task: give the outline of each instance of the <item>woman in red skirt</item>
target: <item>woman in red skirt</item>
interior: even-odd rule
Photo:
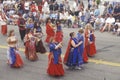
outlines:
[[[28,60],[34,61],[38,59],[38,57],[36,53],[35,42],[36,44],[36,39],[33,35],[33,31],[32,33],[31,29],[28,28],[26,31],[26,34],[24,39],[25,49],[25,55]]]
[[[96,53],[95,38],[94,31],[95,30],[91,29],[89,38],[90,48],[89,56],[91,57],[95,55]]]
[[[63,34],[61,24],[60,26],[60,21],[57,21],[56,25],[57,23],[57,29],[55,37],[55,41],[59,43],[60,42],[62,42],[63,38]]]
[[[89,48],[90,44],[89,46],[89,38],[90,28],[91,24],[89,22],[85,27],[84,35],[85,37],[84,48],[83,59],[83,60],[86,64],[88,61],[88,55],[90,51]]]
[[[48,18],[46,24],[46,32],[47,36],[45,42],[49,43],[51,38],[53,38],[55,35],[55,31],[53,30],[55,30],[51,22],[50,18]]]
[[[11,67],[15,68],[19,68],[23,66],[23,62],[20,56],[18,51],[18,47],[16,46],[18,41],[15,35],[14,34],[14,30],[10,30],[7,40],[8,45],[9,47],[7,52],[7,56],[8,62],[7,62]]]
[[[48,66],[47,73],[52,76],[63,76],[64,75],[64,71],[62,63],[61,55],[61,51],[62,43],[60,42],[59,44],[55,42],[55,41],[52,37],[50,44],[49,43],[50,52],[48,58],[49,59]]]

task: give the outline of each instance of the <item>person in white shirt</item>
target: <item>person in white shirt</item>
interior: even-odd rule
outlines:
[[[49,6],[48,2],[46,0],[43,6],[42,11],[42,12],[46,13],[50,13]]]
[[[71,14],[69,13],[68,12],[67,19],[67,23],[68,27],[71,27],[73,22],[72,19],[73,18]]]
[[[7,0],[4,0],[3,3],[3,5],[7,3]]]
[[[60,12],[60,18],[59,16],[60,20],[64,20],[65,19],[65,15],[63,10],[61,14]]]
[[[105,18],[104,20],[103,16],[98,16],[95,21],[94,25],[94,29],[101,29],[101,28],[105,22]]]
[[[49,19],[49,12],[45,12],[47,13],[44,13],[44,19],[45,21],[48,17]]]
[[[10,3],[12,5],[14,5],[16,1],[15,0],[11,0]]]
[[[117,33],[118,36],[120,36],[120,23],[119,19],[117,19],[114,25],[113,30],[113,34]]]
[[[107,18],[105,22],[105,26],[103,27],[102,32],[107,28],[108,28],[108,32],[110,32],[112,26],[115,22],[115,18],[110,14],[108,18]]]
[[[73,18],[71,14],[69,13],[68,12],[67,20],[70,20],[72,23],[72,18]]]
[[[74,0],[73,5],[74,10],[77,6],[76,0]]]
[[[0,0],[0,9],[3,9],[3,4]]]
[[[30,1],[26,0],[24,4],[24,8],[26,13],[28,13],[30,9]]]

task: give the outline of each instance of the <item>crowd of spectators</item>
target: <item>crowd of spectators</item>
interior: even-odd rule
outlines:
[[[88,0],[88,7],[85,7],[85,4],[80,0],[73,0],[73,4],[71,6],[69,0],[63,0],[62,2],[58,2],[58,0],[41,0],[38,2],[31,0],[5,0],[0,2],[0,12],[4,13],[6,17],[7,21],[7,24],[12,24],[17,25],[18,20],[19,16],[23,15],[22,16],[25,20],[27,23],[28,18],[31,18],[33,21],[34,22],[38,21],[42,23],[44,25],[47,18],[50,17],[52,23],[55,23],[55,21],[60,20],[64,27],[72,27],[74,28],[79,27],[83,27],[84,29],[84,25],[88,23],[91,23],[94,28],[94,29],[98,29],[103,32],[107,30],[108,32],[112,31],[115,33],[117,32],[119,36],[120,34],[120,3],[118,2],[105,2],[104,5],[104,9],[103,13],[101,12],[99,4],[97,4],[96,0]]]

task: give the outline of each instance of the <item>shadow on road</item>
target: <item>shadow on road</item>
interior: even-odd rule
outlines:
[[[114,45],[108,45],[110,46],[106,46],[102,48],[97,50],[97,52],[103,52],[110,51],[106,49],[116,46]]]

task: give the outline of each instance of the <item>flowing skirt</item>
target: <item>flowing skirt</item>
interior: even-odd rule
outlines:
[[[74,67],[79,66],[83,63],[81,59],[83,59],[80,57],[82,57],[80,53],[78,52],[78,48],[71,48],[70,52],[68,56],[68,58],[66,64],[65,62],[66,66],[70,67]]]
[[[69,55],[68,56],[67,62],[64,64],[69,67],[75,66],[73,64],[73,55],[74,57],[73,52],[70,51]]]
[[[39,52],[43,54],[44,53],[46,53],[46,50],[43,44],[42,40],[38,41],[38,43],[36,45],[36,52]]]
[[[78,52],[79,50],[78,60],[78,64],[81,65],[84,63],[83,58],[84,47],[83,46],[81,47],[80,45]]]
[[[14,49],[16,48],[10,48],[7,53],[8,63],[11,67],[18,68],[23,66],[23,62],[20,55],[19,56],[19,52]]]
[[[59,57],[59,63],[58,64],[54,64],[54,59],[52,53],[50,53],[48,57],[49,61],[47,72],[49,75],[54,76],[63,76],[64,75],[64,71],[62,63],[61,57]]]
[[[96,53],[96,47],[94,42],[90,44],[90,49],[89,56],[94,56]]]

